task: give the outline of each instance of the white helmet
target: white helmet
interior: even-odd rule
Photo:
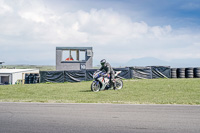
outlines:
[[[101,65],[104,66],[106,62],[105,58],[104,60],[103,58],[100,62]]]

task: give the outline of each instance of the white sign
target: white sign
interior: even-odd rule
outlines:
[[[86,69],[86,65],[84,64],[80,64],[80,69],[83,70],[81,69]]]

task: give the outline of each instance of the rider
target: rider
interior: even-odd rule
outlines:
[[[113,83],[114,86],[114,89],[116,89],[116,84],[114,79],[115,75],[115,73],[110,64],[108,62],[107,63],[105,59],[102,59],[100,62],[101,66],[100,70],[102,71],[103,69],[105,71],[108,77],[110,77],[110,83],[111,87]]]

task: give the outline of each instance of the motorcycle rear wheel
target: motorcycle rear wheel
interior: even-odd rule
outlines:
[[[116,90],[119,90],[123,88],[123,81],[121,79],[117,78],[116,80],[115,78],[116,86]]]
[[[100,91],[100,89],[101,87],[99,82],[93,81],[91,85],[91,91],[96,92]]]

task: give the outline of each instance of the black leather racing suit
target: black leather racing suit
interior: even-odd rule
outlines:
[[[112,86],[113,84],[115,89],[116,85],[114,78],[115,76],[115,73],[110,64],[109,63],[105,63],[100,69],[102,72],[103,70],[108,74],[110,74],[110,84],[112,88]]]

